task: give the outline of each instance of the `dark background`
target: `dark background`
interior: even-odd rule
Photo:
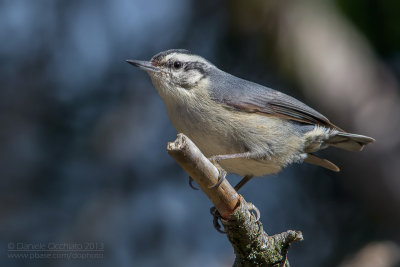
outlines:
[[[400,63],[400,2],[366,0],[284,1],[106,0],[102,1],[2,0],[0,4],[0,234],[1,245],[0,266],[86,266],[91,263],[100,266],[230,266],[234,259],[233,251],[225,236],[214,231],[209,210],[211,204],[204,194],[188,188],[187,175],[166,153],[166,143],[175,139],[176,133],[169,122],[163,103],[146,74],[125,63],[125,59],[148,59],[158,52],[172,48],[185,48],[206,58],[222,69],[237,76],[276,88],[296,97],[319,110],[341,128],[377,138],[376,142],[359,154],[331,149],[321,153],[341,167],[340,174],[309,165],[294,165],[267,179],[253,179],[241,192],[247,200],[254,203],[261,210],[261,219],[267,232],[272,235],[289,229],[302,230],[305,240],[292,246],[289,256],[292,266],[400,266],[400,133],[399,91]],[[30,243],[67,242],[104,242],[104,258],[96,260],[35,260],[10,258],[7,244],[18,242]],[[238,177],[230,176],[229,180],[236,184]]]

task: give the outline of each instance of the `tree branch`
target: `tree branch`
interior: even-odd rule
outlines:
[[[302,232],[290,230],[270,237],[263,229],[261,222],[257,221],[250,211],[256,208],[251,203],[247,203],[244,198],[239,195],[226,179],[216,188],[208,188],[218,182],[218,170],[201,152],[193,142],[189,138],[182,134],[178,134],[177,139],[173,142],[168,143],[167,148],[168,152],[177,162],[196,182],[212,202],[222,217],[221,221],[225,228],[227,236],[233,247],[236,255],[234,266],[289,266],[287,259],[287,255],[290,244],[295,241],[303,241]]]

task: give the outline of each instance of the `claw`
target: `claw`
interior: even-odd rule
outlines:
[[[263,229],[262,223],[259,221],[255,222],[257,223],[258,227],[257,235],[260,235],[262,233]]]
[[[217,209],[214,206],[210,208],[210,212],[213,217],[213,224],[215,229],[219,232],[223,234],[224,234],[228,233],[224,230],[222,230],[222,227],[219,221],[222,217],[219,213]]]
[[[248,203],[248,208],[249,210],[255,218],[255,222],[258,222],[260,218],[260,212],[257,207],[255,207],[252,203]],[[255,213],[255,214],[252,212],[250,211],[254,211]]]
[[[219,173],[218,180],[215,184],[208,187],[209,189],[213,189],[218,187],[224,180],[227,174],[227,172],[215,161],[211,158],[212,159],[211,161],[213,164],[217,169]]]
[[[192,177],[190,175],[189,177],[189,186],[194,190],[200,190],[198,188],[193,185],[193,181],[194,181]]]
[[[218,175],[218,179],[217,183],[216,183],[213,185],[209,186],[209,189],[213,189],[218,187],[225,179],[226,175],[226,172],[223,170],[222,174],[221,171],[219,177]]]

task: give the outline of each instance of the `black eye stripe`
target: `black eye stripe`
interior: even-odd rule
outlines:
[[[185,64],[185,66],[184,70],[187,71],[191,70],[195,69],[193,70],[197,70],[201,73],[204,74],[205,72],[206,66],[207,68],[206,64],[199,62],[189,62]]]
[[[167,62],[167,66],[170,68],[176,69],[180,69],[184,66],[183,70],[186,72],[192,70],[196,70],[200,72],[201,74],[205,74],[207,69],[207,65],[205,63],[199,62],[184,62],[177,60],[170,60]]]

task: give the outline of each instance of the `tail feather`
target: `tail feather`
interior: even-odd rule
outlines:
[[[361,135],[342,132],[338,132],[335,134],[330,136],[328,140],[326,142],[328,145],[343,149],[350,151],[361,151],[365,145],[366,145],[375,141],[376,140],[372,138],[367,136]]]
[[[333,130],[324,128],[315,127],[313,130],[309,131],[305,134],[306,137],[305,150],[303,151],[308,152],[308,157],[303,161],[305,162],[320,166],[336,172],[341,170],[333,163],[325,159],[320,158],[312,154],[311,153],[331,146],[350,151],[361,151],[364,146],[375,141],[375,139],[367,136],[343,132],[337,130]]]
[[[320,158],[310,153],[309,153],[307,158],[303,161],[305,162],[316,165],[320,166],[333,171],[338,172],[340,171],[339,167],[337,166],[333,163],[328,160]]]

